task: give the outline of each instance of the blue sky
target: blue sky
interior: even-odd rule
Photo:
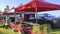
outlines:
[[[29,2],[30,1],[32,0],[0,0],[0,8],[3,12],[3,8],[4,9],[6,5],[9,5],[11,9],[14,5],[14,7],[19,7],[17,6],[21,5],[21,3],[25,4]],[[60,5],[60,0],[43,0],[54,4],[56,4]],[[47,12],[53,15],[59,16],[60,15],[60,11],[50,11],[52,12]]]

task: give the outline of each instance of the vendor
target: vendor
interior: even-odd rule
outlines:
[[[16,22],[19,23],[22,21],[22,18],[19,16],[18,15]]]
[[[1,13],[0,15],[0,21],[3,25],[4,24],[3,17]]]

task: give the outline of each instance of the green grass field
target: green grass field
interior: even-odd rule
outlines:
[[[0,27],[0,34],[19,34],[18,32],[14,32],[10,27],[9,29],[3,28]],[[1,26],[2,26],[1,22],[0,25]]]
[[[20,34],[18,32],[14,32],[11,28],[7,29],[3,28],[0,28],[0,34]],[[49,28],[48,30],[50,30],[50,33],[48,34],[60,34],[60,29],[53,29],[53,30]],[[40,26],[43,27],[44,26],[45,28],[46,26],[47,25],[43,25],[43,26]],[[18,26],[19,26],[19,25],[18,24]]]
[[[51,32],[51,34],[60,34],[60,29],[53,29]]]
[[[0,34],[20,34],[17,32],[15,32],[11,29],[6,29],[0,28]]]

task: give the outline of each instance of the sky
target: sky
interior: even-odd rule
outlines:
[[[10,8],[15,7],[17,7],[21,5],[21,4],[25,4],[31,1],[32,0],[0,0],[0,9],[3,11],[6,5],[9,5]],[[60,0],[45,0],[43,1],[49,2],[55,4],[60,5]],[[56,11],[52,11],[50,12],[46,12],[49,13],[53,15],[58,16],[60,15],[60,10]]]

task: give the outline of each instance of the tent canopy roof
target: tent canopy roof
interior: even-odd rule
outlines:
[[[37,11],[40,12],[45,11],[56,10],[60,10],[60,5],[52,4],[47,2],[43,0],[35,0],[31,1],[28,3],[22,6],[15,8],[15,11],[18,12],[24,12],[22,11],[29,12],[36,12],[36,7],[37,9]]]

